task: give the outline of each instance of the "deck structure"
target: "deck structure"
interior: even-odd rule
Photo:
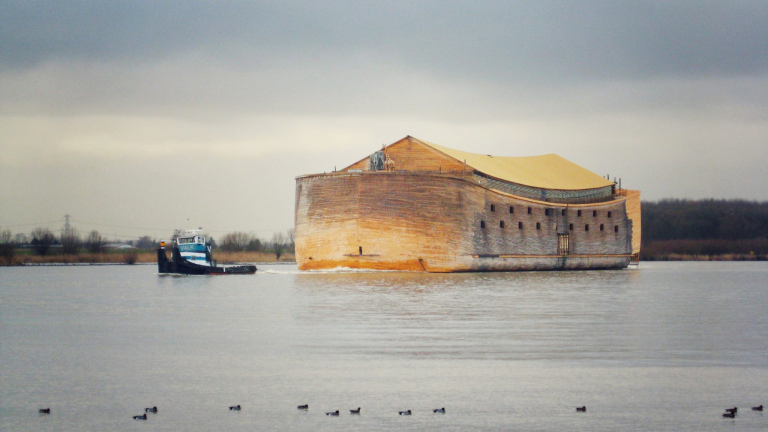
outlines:
[[[529,157],[503,157],[470,153],[447,148],[408,136],[339,171],[296,177],[295,229],[296,259],[301,270],[341,268],[451,272],[580,269],[618,269],[627,267],[633,257],[639,256],[640,236],[640,191],[620,190],[617,184],[554,154]]]

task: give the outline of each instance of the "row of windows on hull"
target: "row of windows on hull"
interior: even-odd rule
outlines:
[[[545,208],[545,216],[553,216],[556,209],[550,208]],[[514,215],[515,211],[514,206],[509,206],[509,213]],[[490,204],[490,212],[495,212],[496,208],[495,204]],[[534,208],[530,207],[527,207],[527,214],[532,214]],[[562,208],[560,211],[562,216],[566,216],[566,208]],[[592,214],[593,218],[598,216],[598,211],[593,209]],[[577,217],[582,217],[582,210],[577,210]],[[612,211],[607,211],[607,217],[610,218],[612,217]]]
[[[486,229],[486,222],[483,220],[480,221],[480,226],[482,229]],[[505,221],[501,220],[503,221],[499,221],[499,228],[505,228]],[[590,225],[585,223],[584,227],[584,231],[590,231]],[[600,223],[599,227],[599,231],[605,231],[605,225]],[[523,222],[518,222],[518,229],[524,229],[524,225]],[[541,223],[537,221],[536,225],[536,229],[539,230],[541,229]],[[574,225],[572,222],[569,226],[569,231],[574,231]],[[614,232],[619,232],[619,226],[615,224],[614,228]],[[557,229],[558,227],[556,224],[555,228]]]

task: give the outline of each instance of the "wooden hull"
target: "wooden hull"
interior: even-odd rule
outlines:
[[[544,202],[498,192],[461,175],[433,173],[362,171],[303,176],[296,179],[296,258],[300,270],[312,270],[340,268],[442,272],[596,269],[618,269],[627,267],[632,253],[632,221],[627,214],[626,199],[622,198],[602,203],[571,205]]]

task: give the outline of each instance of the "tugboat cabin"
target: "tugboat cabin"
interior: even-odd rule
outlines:
[[[200,265],[215,265],[210,260],[210,246],[205,244],[206,236],[198,235],[200,230],[187,230],[180,234],[175,238],[176,244],[182,257],[187,260]]]

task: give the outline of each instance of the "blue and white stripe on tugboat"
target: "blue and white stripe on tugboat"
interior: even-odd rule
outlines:
[[[209,251],[205,243],[205,237],[198,235],[198,230],[189,230],[180,235],[176,239],[176,243],[182,258],[199,265],[211,266],[213,265],[207,258],[209,255]]]

